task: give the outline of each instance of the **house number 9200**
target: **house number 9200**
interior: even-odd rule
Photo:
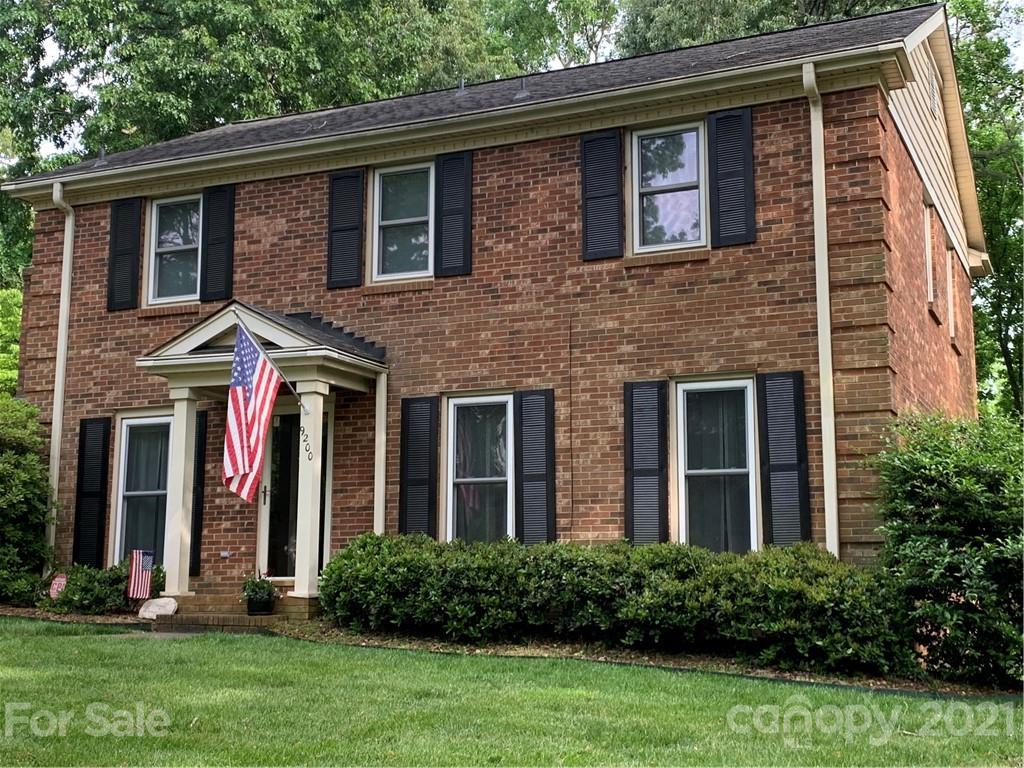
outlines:
[[[313,461],[313,453],[308,434],[304,426],[300,426],[300,433],[303,451],[304,454],[307,461]]]

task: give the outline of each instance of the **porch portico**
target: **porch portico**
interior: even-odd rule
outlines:
[[[136,361],[139,367],[166,379],[173,410],[169,447],[164,546],[165,596],[190,596],[189,580],[193,519],[193,467],[195,463],[195,430],[197,403],[201,400],[227,401],[236,329],[239,319],[254,334],[298,394],[302,405],[299,421],[301,444],[298,461],[294,588],[287,594],[294,597],[312,598],[318,595],[321,530],[321,483],[325,470],[322,453],[325,403],[333,388],[366,393],[375,385],[375,417],[373,519],[375,532],[384,532],[387,372],[384,349],[310,314],[283,315],[234,300],[196,325]]]

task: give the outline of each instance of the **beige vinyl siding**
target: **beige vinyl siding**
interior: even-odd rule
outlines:
[[[950,148],[946,117],[943,111],[949,105],[944,105],[942,97],[943,82],[941,74],[932,57],[928,41],[924,40],[909,53],[914,80],[904,88],[890,92],[890,105],[917,166],[924,177],[925,185],[934,198],[932,202],[938,210],[946,229],[956,248],[962,254],[966,254],[967,238]],[[935,85],[938,92],[938,112],[932,112],[932,77],[938,78]]]

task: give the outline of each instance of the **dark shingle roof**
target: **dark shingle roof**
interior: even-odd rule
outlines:
[[[386,349],[331,322],[323,320],[322,316],[307,312],[284,314],[251,305],[237,300],[237,303],[256,313],[264,316],[269,320],[306,337],[326,347],[378,361],[385,361]]]
[[[262,147],[438,120],[634,87],[659,81],[693,77],[902,40],[941,7],[938,3],[884,13],[596,64],[468,86],[312,112],[293,114],[225,125],[169,141],[107,156],[103,165],[97,169],[95,159],[35,177],[40,179],[96,170],[105,171],[153,162],[194,158],[228,151]]]

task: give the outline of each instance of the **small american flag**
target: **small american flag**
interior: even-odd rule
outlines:
[[[236,334],[236,340],[229,393],[222,476],[225,486],[248,502],[254,500],[260,480],[267,432],[272,416],[274,404],[282,379],[262,348],[243,325],[238,324]]]
[[[151,580],[154,563],[154,555],[153,551],[135,549],[131,551],[128,584],[128,598],[132,600],[143,599],[149,599],[151,592]]]

